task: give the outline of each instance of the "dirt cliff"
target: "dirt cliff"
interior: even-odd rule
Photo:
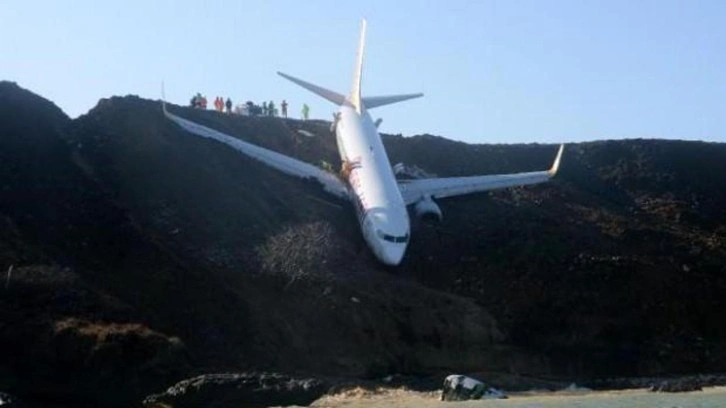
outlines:
[[[131,96],[103,99],[91,112],[72,121],[51,103],[9,82],[0,83],[0,271],[15,265],[0,298],[0,342],[7,345],[0,360],[0,390],[55,399],[128,402],[194,373],[224,369],[248,369],[357,377],[459,371],[508,371],[552,377],[591,377],[715,371],[726,369],[726,330],[718,323],[726,311],[724,262],[726,258],[726,145],[714,143],[653,140],[607,141],[569,145],[559,175],[552,183],[440,201],[445,219],[438,226],[414,222],[413,239],[402,267],[386,268],[377,263],[365,246],[348,203],[329,198],[317,185],[286,177],[217,143],[188,134],[162,116],[160,103]],[[547,145],[470,145],[428,135],[411,137],[384,135],[390,158],[444,176],[547,169],[557,149]],[[170,106],[174,112],[240,138],[310,162],[340,165],[327,122],[240,117]]]

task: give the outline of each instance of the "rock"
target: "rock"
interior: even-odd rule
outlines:
[[[591,391],[591,389],[586,387],[580,386],[575,383],[571,383],[566,387],[561,391],[563,391],[571,393],[583,392],[587,392]]]
[[[697,378],[689,377],[685,378],[665,380],[653,386],[650,390],[652,392],[667,392],[671,393],[680,392],[702,391],[702,382]]]
[[[506,399],[507,397],[503,392],[482,382],[463,375],[450,375],[445,378],[441,398],[442,401],[458,401],[476,399]]]
[[[172,406],[176,408],[210,406],[221,408],[228,407],[260,407],[297,405],[306,406],[326,393],[331,385],[326,382],[318,379],[310,379],[296,378],[274,373],[225,373],[221,374],[207,374],[184,380],[169,388],[163,393],[150,396],[143,400],[144,407],[153,407]]]
[[[14,402],[14,398],[7,394],[2,392],[0,392],[0,406],[8,406],[15,405]]]

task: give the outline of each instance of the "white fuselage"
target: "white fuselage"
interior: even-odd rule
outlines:
[[[367,111],[362,106],[360,115],[354,107],[346,104],[340,107],[338,120],[335,128],[337,143],[340,155],[348,174],[347,180],[349,193],[354,205],[365,241],[379,260],[388,265],[398,265],[403,257],[410,237],[410,225],[408,213],[379,134]]]

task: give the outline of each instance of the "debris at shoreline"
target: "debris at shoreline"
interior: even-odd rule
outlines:
[[[500,390],[488,385],[481,381],[462,375],[453,374],[446,377],[443,384],[443,388],[441,394],[441,401],[459,401],[485,399],[507,399],[506,394]]]

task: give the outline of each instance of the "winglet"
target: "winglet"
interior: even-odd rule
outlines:
[[[162,109],[164,114],[166,115],[167,113],[165,101],[165,96],[164,81],[162,81],[161,84],[161,95]]]
[[[561,144],[553,164],[551,168],[548,171],[551,177],[557,174],[560,164],[561,158],[564,148],[564,144]]]

